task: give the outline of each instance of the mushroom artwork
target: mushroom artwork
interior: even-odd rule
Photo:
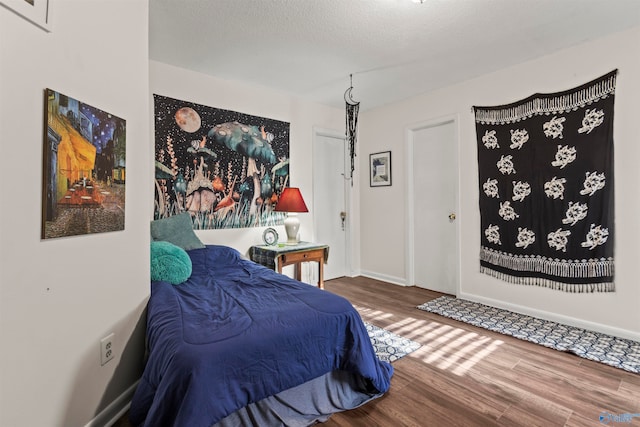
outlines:
[[[193,214],[200,212],[206,212],[215,207],[217,201],[212,183],[204,174],[204,169],[208,167],[205,161],[214,160],[218,157],[212,150],[206,147],[206,136],[199,141],[197,140],[192,141],[190,146],[186,151],[195,157],[194,162],[199,163],[195,171],[193,178],[188,182],[185,201],[186,210]]]
[[[281,161],[272,167],[271,172],[273,176],[274,188],[276,192],[281,192],[284,187],[286,187],[286,182],[288,178],[289,174],[289,159],[283,158]],[[278,181],[277,177],[285,177],[283,182]]]
[[[162,165],[157,175],[154,217],[159,219],[185,212],[190,213],[195,229],[217,229],[255,227],[280,224],[286,214],[273,210],[280,194],[289,181],[289,123],[265,117],[252,116],[244,113],[207,106],[154,94],[154,113],[155,159]]]
[[[155,202],[156,202],[156,211],[159,213],[160,217],[164,217],[167,203],[167,194],[165,185],[161,185],[159,181],[163,180],[174,179],[175,177],[171,169],[166,166],[160,162],[156,160],[155,163],[155,184],[157,192],[158,198]]]
[[[253,187],[251,197],[249,214],[254,215],[257,213],[257,200],[260,196],[261,188],[260,173],[256,163],[257,160],[267,164],[273,164],[277,162],[277,159],[270,142],[274,139],[273,135],[265,131],[264,127],[243,124],[236,121],[215,125],[208,133],[208,137],[216,143],[222,145],[231,150],[241,154],[247,158],[247,176],[253,180]]]

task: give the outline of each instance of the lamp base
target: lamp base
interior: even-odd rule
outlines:
[[[300,223],[296,213],[288,213],[288,214],[284,221],[284,224],[287,236],[287,240],[286,245],[296,245],[299,243],[298,232],[300,225]]]

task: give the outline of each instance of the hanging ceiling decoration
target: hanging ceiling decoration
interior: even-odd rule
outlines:
[[[352,96],[353,85],[352,84],[352,74],[350,74],[350,87],[345,92],[344,97],[346,105],[346,135],[349,146],[349,150],[351,162],[351,166],[350,175],[351,185],[353,185],[353,173],[355,168],[355,164],[354,160],[356,155],[355,152],[355,147],[357,139],[357,122],[360,102],[355,101]]]

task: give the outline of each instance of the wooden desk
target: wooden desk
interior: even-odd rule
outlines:
[[[265,266],[273,269],[282,274],[282,267],[293,264],[295,266],[295,279],[301,281],[302,277],[301,270],[301,262],[318,262],[318,287],[324,290],[323,264],[327,262],[328,256],[329,246],[327,245],[305,242],[301,242],[297,245],[273,246],[263,245],[253,246],[250,251],[250,256],[251,260]]]

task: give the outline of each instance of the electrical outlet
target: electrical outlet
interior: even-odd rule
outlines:
[[[104,365],[114,357],[114,348],[113,344],[114,338],[114,333],[112,333],[105,337],[100,341],[101,353],[101,365]]]

